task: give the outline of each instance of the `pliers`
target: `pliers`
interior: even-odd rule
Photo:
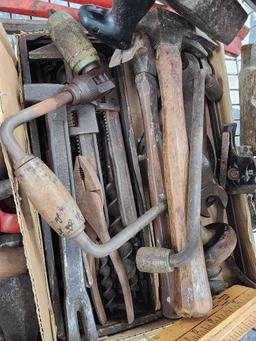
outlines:
[[[87,160],[85,156],[79,156],[76,158],[74,175],[75,181],[77,203],[87,223],[86,226],[86,231],[90,237],[96,240],[97,236],[103,244],[110,240],[110,237],[104,213],[104,202],[103,189],[96,172]],[[125,268],[118,251],[116,251],[110,254],[110,258],[112,262],[119,280],[122,290],[126,309],[127,319],[129,323],[132,323],[134,319],[134,311],[131,291],[127,274]],[[90,262],[92,275],[94,279],[94,283],[91,289],[93,298],[99,319],[104,323],[104,314],[105,314],[102,302],[97,285],[96,277],[95,264],[91,258]]]

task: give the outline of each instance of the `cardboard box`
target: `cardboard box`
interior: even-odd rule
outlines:
[[[57,339],[56,334],[56,327],[49,293],[44,255],[42,241],[41,229],[38,214],[34,209],[20,189],[17,182],[14,177],[10,161],[5,151],[3,150],[9,176],[13,185],[14,197],[19,221],[23,238],[24,247],[27,264],[32,283],[38,318],[42,339],[46,341],[53,341]],[[9,116],[17,113],[22,108],[22,86],[18,71],[18,62],[8,41],[8,38],[1,24],[0,25],[0,119],[0,123]],[[20,145],[27,151],[29,151],[29,145],[26,126],[22,126],[15,131],[15,135]]]

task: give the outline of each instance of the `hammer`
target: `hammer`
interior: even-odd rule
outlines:
[[[98,38],[105,43],[115,48],[122,49],[126,49],[130,47],[132,40],[133,34],[139,21],[145,16],[155,2],[155,0],[113,0],[113,5],[111,10],[99,6],[91,5],[85,5],[80,8],[79,15],[81,24],[94,36]],[[180,0],[164,0],[166,4],[171,5],[173,9],[186,18],[186,20],[199,28],[206,33],[211,35],[215,39],[227,44],[233,40],[247,19],[247,14],[240,4],[235,0],[192,0],[188,1]],[[172,30],[168,33],[172,36]]]
[[[156,64],[160,88],[162,103],[163,141],[164,174],[165,184],[165,188],[168,205],[169,218],[172,247],[175,252],[179,252],[185,248],[187,236],[187,205],[189,148],[183,100],[182,81],[182,64],[180,52],[181,51],[183,39],[193,32],[193,28],[187,21],[175,14],[164,11],[160,9],[154,9],[148,13],[141,24],[144,30],[149,35],[157,53]],[[187,264],[175,269],[174,274],[175,279],[174,292],[174,305],[176,313],[180,316],[196,317],[205,315],[211,310],[212,302],[205,264],[202,243],[198,239],[197,248],[194,255]],[[142,271],[141,262],[143,253],[139,251],[137,255],[137,265]],[[197,212],[197,219],[200,227],[200,201],[199,203],[199,212]],[[199,186],[199,202],[201,188]],[[202,87],[199,79],[198,86]],[[204,87],[201,95],[204,96]],[[200,175],[201,169],[198,170]],[[172,35],[168,34],[172,31]]]

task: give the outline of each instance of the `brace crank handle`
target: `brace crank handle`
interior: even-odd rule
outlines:
[[[80,210],[68,191],[62,183],[52,171],[38,158],[33,157],[16,170],[15,173],[22,189],[24,190],[35,208],[48,224],[62,237],[74,240],[80,246],[82,250],[98,258],[105,257],[122,246],[126,242],[133,237],[166,209],[166,203],[161,203],[148,211],[135,222],[127,227],[105,244],[99,245],[94,243],[87,235],[84,231],[85,225],[85,220]]]

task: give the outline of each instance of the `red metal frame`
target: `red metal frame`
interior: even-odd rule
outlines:
[[[1,210],[0,211],[0,232],[3,233],[9,233],[11,234],[20,233],[20,227],[18,221],[17,214],[7,213]]]
[[[64,10],[78,20],[78,10],[76,9],[65,6],[55,4],[41,1],[37,0],[0,0],[0,12],[6,12],[16,14],[38,17],[48,18],[48,11],[51,9],[60,10]],[[73,0],[69,3],[84,4],[93,4],[108,8],[112,8],[112,0]],[[155,6],[163,7],[168,10],[172,9],[166,5],[158,4]]]

